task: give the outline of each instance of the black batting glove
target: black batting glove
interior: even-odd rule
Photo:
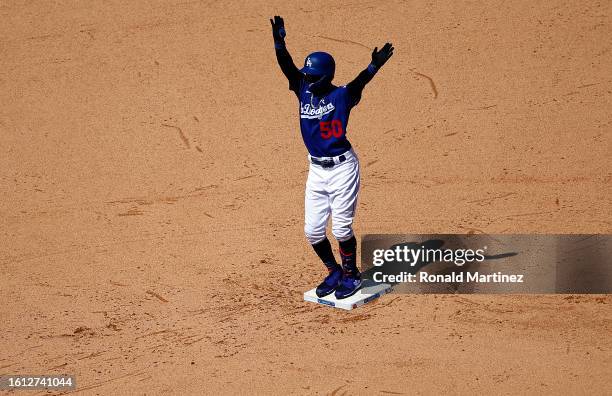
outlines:
[[[283,18],[279,16],[275,16],[274,19],[270,19],[270,20],[272,27],[272,32],[275,44],[276,43],[284,43],[284,39],[286,35]]]
[[[386,43],[380,51],[376,46],[372,53],[372,65],[377,69],[381,68],[390,58],[393,54],[394,48],[391,43]]]

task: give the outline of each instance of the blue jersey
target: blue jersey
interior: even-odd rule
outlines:
[[[299,101],[300,125],[302,137],[308,151],[313,157],[334,157],[342,154],[350,149],[351,145],[347,138],[347,127],[351,109],[359,102],[359,97],[350,94],[350,90],[345,86],[338,87],[334,86],[326,93],[318,97],[308,90],[308,85],[301,79],[298,87],[290,87],[296,94]]]
[[[309,91],[309,85],[305,80],[304,76],[293,63],[292,59],[283,42],[275,44],[276,55],[280,67],[289,82],[289,87],[296,95],[299,101],[301,135],[308,151],[312,157],[336,157],[351,149],[351,145],[346,136],[349,117],[351,109],[359,103],[364,87],[375,75],[377,68],[371,64],[352,81],[345,86],[337,87],[332,85],[323,93],[318,96]]]

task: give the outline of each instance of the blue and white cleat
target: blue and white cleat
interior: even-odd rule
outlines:
[[[335,295],[336,299],[343,299],[349,297],[353,295],[361,288],[362,284],[361,276],[359,272],[353,273],[347,272],[349,273],[345,273],[339,285],[335,291]]]
[[[330,271],[328,275],[323,281],[322,283],[317,286],[316,291],[316,295],[320,298],[328,295],[335,291],[339,286],[342,279],[343,273],[339,265],[338,268]]]

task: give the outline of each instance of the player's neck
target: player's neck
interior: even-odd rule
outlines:
[[[310,89],[311,93],[316,96],[323,96],[325,95],[335,88],[332,83],[328,83],[328,84],[321,86],[314,87]]]

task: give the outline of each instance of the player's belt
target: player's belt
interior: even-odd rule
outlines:
[[[337,157],[325,159],[318,159],[314,157],[311,156],[310,159],[312,163],[320,166],[324,168],[331,168],[338,164],[342,163],[343,162],[347,159],[345,155],[344,154]],[[334,160],[337,159],[337,161]]]

